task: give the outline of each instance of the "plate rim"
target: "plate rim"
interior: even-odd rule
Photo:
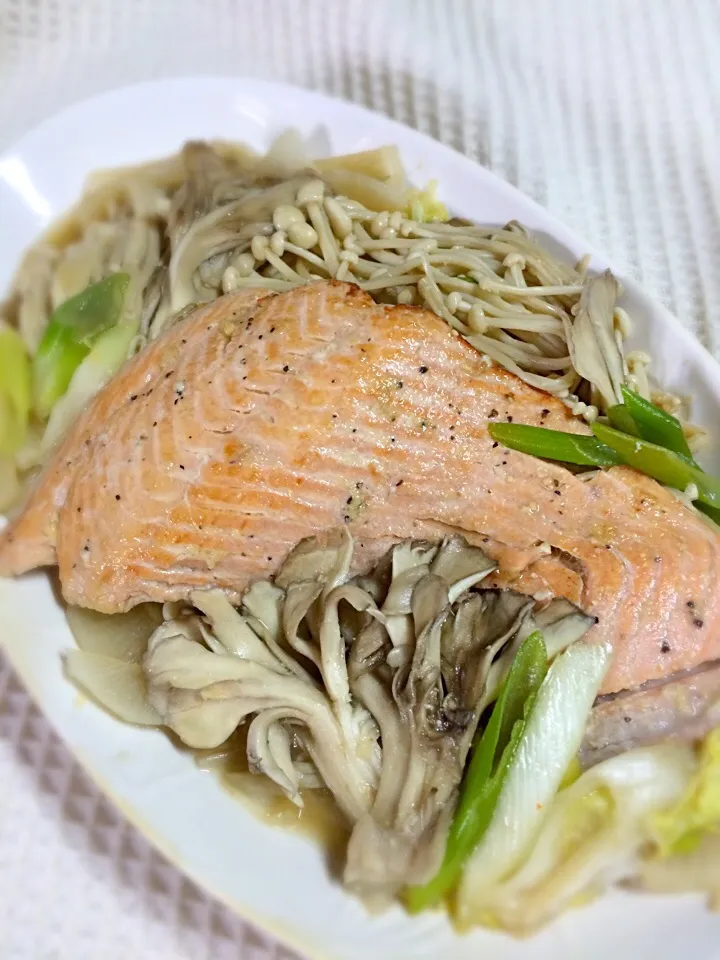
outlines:
[[[436,150],[440,149],[445,155],[468,168],[480,169],[497,190],[512,198],[519,198],[544,218],[550,218],[564,236],[563,242],[584,249],[592,259],[603,261],[621,282],[625,292],[637,294],[663,317],[683,340],[686,347],[704,362],[709,362],[720,375],[720,364],[695,334],[688,330],[662,302],[649,294],[641,284],[618,270],[606,256],[532,197],[478,161],[426,133],[385,114],[349,100],[298,85],[245,75],[225,74],[179,74],[169,77],[140,81],[111,87],[104,91],[74,101],[33,125],[0,153],[0,166],[15,154],[31,145],[34,138],[42,135],[55,124],[106,100],[129,93],[171,86],[197,85],[229,82],[239,85],[247,83],[254,87],[295,96],[299,94],[318,103],[328,103],[347,111],[356,113],[357,117],[381,122],[407,133]]]

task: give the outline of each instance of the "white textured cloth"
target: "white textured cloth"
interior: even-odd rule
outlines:
[[[75,100],[133,81],[185,74],[243,74],[297,83],[360,102],[416,127],[476,158],[543,204],[662,300],[718,354],[720,350],[720,5],[717,0],[295,0],[0,0],[0,150],[45,116]],[[0,960],[227,960],[276,960],[290,955],[244,925],[168,867],[108,804],[75,764],[0,659]]]

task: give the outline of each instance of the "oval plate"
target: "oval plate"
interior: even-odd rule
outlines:
[[[73,641],[47,576],[38,573],[15,582],[0,581],[0,636],[10,660],[31,694],[90,775],[126,815],[174,864],[230,907],[310,957],[355,960],[372,956],[376,960],[468,960],[490,955],[497,960],[548,960],[573,955],[595,960],[653,955],[658,960],[688,954],[699,960],[716,958],[720,920],[706,911],[699,898],[665,898],[613,893],[584,910],[571,912],[532,940],[521,942],[483,930],[460,938],[440,913],[410,918],[399,908],[372,918],[328,876],[322,852],[306,838],[261,824],[209,776],[204,775],[159,732],[126,727],[80,699],[61,673],[61,654]],[[299,89],[252,80],[203,78],[162,81],[121,89],[78,104],[40,125],[0,158],[0,290],[7,286],[24,247],[79,197],[86,174],[97,168],[117,167],[169,154],[190,138],[231,138],[265,150],[274,136],[291,125],[310,138],[317,155],[362,150],[390,143],[398,144],[411,179],[420,185],[437,178],[441,198],[453,211],[484,223],[500,224],[518,218],[549,246],[575,260],[589,249],[534,202],[465,157],[417,132],[360,108]],[[655,373],[668,388],[694,393],[694,417],[701,423],[716,423],[720,409],[720,369],[689,332],[630,282],[625,281],[624,304],[636,321],[635,346],[652,346]],[[592,269],[603,269],[608,264],[595,255]]]

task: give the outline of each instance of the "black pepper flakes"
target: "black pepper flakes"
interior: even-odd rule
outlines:
[[[289,367],[286,363],[286,365],[284,365],[282,369],[285,373],[289,371]]]
[[[425,365],[421,365],[419,368],[419,373],[423,374],[427,373],[429,368]]]
[[[704,621],[700,618],[696,617],[694,618],[693,619],[693,626],[694,626],[699,629],[702,629],[704,625]]]
[[[670,644],[666,641],[662,641],[660,649],[662,653],[669,653],[671,649]]]
[[[545,419],[550,414],[550,410],[547,408],[543,408],[540,415],[541,419]]]
[[[121,495],[117,494],[116,493],[115,498],[116,501],[120,501],[121,499]]]
[[[628,723],[632,722],[632,718],[628,716],[624,716],[624,722]]]
[[[352,503],[353,499],[352,495],[348,497],[346,501],[346,504],[349,505]]]
[[[493,450],[499,446],[499,442],[498,441],[494,441],[492,445]]]
[[[138,395],[136,394],[134,394],[130,396],[130,402],[134,402],[138,399]]]
[[[404,479],[401,479],[397,481],[395,485],[396,487],[400,487],[404,482]]]
[[[686,605],[687,605],[688,609],[693,610],[694,610],[696,605],[694,600],[691,599],[687,601]]]
[[[492,419],[498,416],[498,410],[494,408],[488,413],[488,418]]]
[[[403,382],[404,381],[401,380],[397,381],[397,387],[398,389],[402,389],[403,387]]]
[[[185,470],[185,466],[183,464],[179,464],[179,468],[184,471]]]
[[[507,418],[506,417],[508,423],[512,423],[513,421],[513,417],[512,415],[508,415]]]

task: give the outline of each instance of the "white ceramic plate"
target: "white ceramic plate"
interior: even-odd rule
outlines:
[[[573,912],[529,942],[480,931],[460,939],[440,914],[409,919],[399,908],[373,919],[328,876],[321,851],[301,836],[262,825],[159,733],[126,727],[80,699],[61,674],[60,652],[71,644],[71,636],[45,575],[33,575],[18,582],[0,581],[0,636],[10,659],[32,695],[91,776],[146,836],[178,867],[234,909],[310,957],[349,960],[372,957],[378,960],[465,960],[488,955],[499,960],[583,957],[587,960],[652,956],[658,960],[687,955],[697,960],[717,959],[720,919],[706,912],[699,899],[612,894],[585,910]],[[424,136],[371,112],[303,90],[251,80],[202,78],[164,81],[125,88],[76,105],[41,125],[0,158],[0,291],[8,284],[22,250],[79,196],[85,176],[95,168],[118,166],[169,154],[189,138],[232,138],[263,149],[279,131],[293,125],[315,140],[319,152],[350,152],[393,142],[399,146],[411,176],[418,184],[437,177],[442,199],[456,212],[482,222],[500,224],[516,217],[575,259],[588,248],[537,205],[471,161]],[[637,322],[636,344],[652,348],[656,373],[670,388],[695,394],[694,414],[700,422],[716,423],[720,406],[720,369],[699,344],[665,311],[627,281],[624,303]],[[594,258],[593,269],[607,266],[600,256]]]

